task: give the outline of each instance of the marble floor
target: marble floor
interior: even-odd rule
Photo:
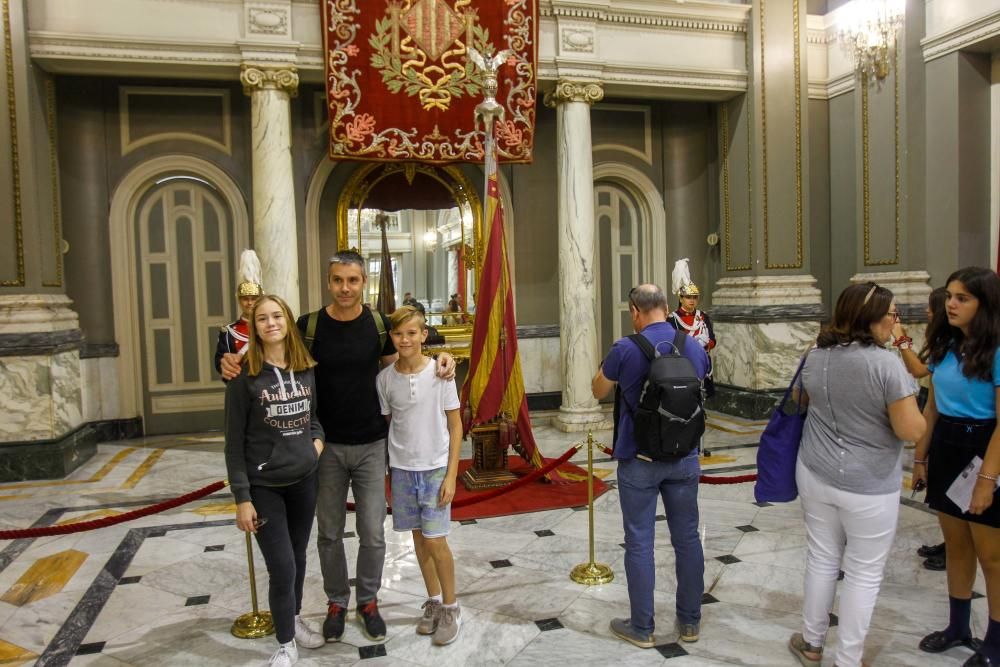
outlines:
[[[599,453],[596,468],[613,487],[595,503],[596,559],[614,568],[614,582],[588,589],[569,580],[569,569],[587,558],[588,513],[580,508],[454,523],[449,541],[456,556],[459,597],[465,613],[462,634],[452,646],[436,647],[413,631],[424,595],[411,539],[387,529],[388,550],[379,605],[389,627],[385,642],[372,645],[351,621],[343,642],[301,652],[301,665],[593,665],[617,662],[630,665],[798,665],[784,645],[790,633],[798,629],[804,562],[804,531],[799,504],[755,505],[750,484],[700,486],[701,529],[706,561],[706,593],[700,642],[679,645],[673,629],[673,557],[665,522],[657,536],[657,648],[642,651],[611,636],[608,619],[629,613],[623,568],[622,531],[613,463]],[[123,525],[79,534],[0,543],[0,664],[125,666],[264,665],[274,648],[273,638],[240,641],[228,632],[234,618],[250,609],[245,539],[232,525],[231,495],[223,491],[188,505]],[[7,530],[110,516],[193,490],[225,476],[220,435],[209,433],[109,443],[66,481],[0,484],[0,525]],[[872,665],[961,665],[969,654],[958,648],[936,657],[916,648],[920,636],[943,625],[948,613],[944,573],[923,570],[914,549],[939,540],[935,518],[903,494],[899,528],[867,642],[866,658]],[[761,423],[712,414],[706,441],[713,455],[705,463],[706,473],[722,476],[752,472]],[[303,615],[320,623],[326,610],[315,549],[310,550]],[[546,427],[547,415],[537,414],[536,436],[545,455],[557,456],[580,437]],[[981,636],[988,616],[984,598],[974,600],[974,630]],[[258,553],[259,590],[266,601],[266,575]],[[598,432],[594,438],[607,442],[611,432]],[[349,532],[351,557],[358,542]]]

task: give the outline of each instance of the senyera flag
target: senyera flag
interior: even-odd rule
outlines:
[[[462,403],[471,413],[467,428],[489,422],[499,416],[505,416],[514,421],[520,443],[515,447],[521,455],[534,466],[541,467],[543,462],[533,436],[518,351],[512,289],[506,251],[502,207],[500,203],[495,163],[486,162],[490,170],[487,182],[486,205],[487,219],[491,221],[479,285],[476,297],[476,316],[473,327],[469,374],[462,390]],[[557,470],[551,475],[562,477],[566,481],[579,481],[574,477],[568,477]]]
[[[474,108],[483,98],[481,75],[468,57],[469,47],[487,55],[509,49],[513,52],[498,73],[500,92],[498,100],[506,109],[505,121],[496,123],[495,132],[499,160],[509,162],[531,162],[535,121],[538,17],[536,0],[321,0],[323,11],[324,50],[331,158],[391,161],[408,160],[430,163],[480,162],[484,160],[483,131],[474,125]]]

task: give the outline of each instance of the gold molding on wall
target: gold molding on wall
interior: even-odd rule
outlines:
[[[61,208],[58,173],[56,123],[55,106],[55,87],[53,79],[49,78],[45,82],[45,94],[47,133],[49,147],[49,171],[51,187],[52,205],[52,214],[54,255],[56,264],[56,280],[43,282],[42,285],[46,287],[63,287],[63,255]]]
[[[800,0],[792,0],[793,22],[793,73],[795,89],[794,101],[795,107],[795,174],[796,208],[795,233],[796,239],[796,257],[794,263],[771,263],[769,242],[767,146],[765,64],[765,1],[760,0],[761,50],[760,54],[761,70],[761,101],[762,153],[763,164],[762,173],[762,210],[764,230],[765,269],[800,269],[803,265],[803,203],[802,180],[802,105],[800,23]]]
[[[725,266],[727,271],[744,271],[752,268],[752,208],[748,208],[748,258],[746,264],[732,265],[732,228],[729,171],[729,102],[722,102],[721,107],[721,135],[720,143],[722,152],[723,202],[724,233],[725,239]],[[750,181],[748,180],[748,191],[750,191]],[[748,145],[748,164],[750,162]],[[747,124],[749,128],[749,118]],[[748,169],[748,178],[750,173]]]
[[[155,86],[119,86],[119,119],[121,143],[121,152],[123,156],[139,148],[157,142],[171,140],[184,140],[202,143],[231,156],[232,146],[230,91],[226,89]],[[192,132],[179,131],[155,133],[133,141],[130,135],[130,124],[128,98],[133,95],[138,96],[151,96],[155,95],[169,97],[219,97],[222,101],[222,121],[223,141],[219,142],[211,138]]]
[[[0,286],[21,287],[25,286],[25,271],[22,208],[21,204],[20,173],[16,110],[16,101],[10,14],[10,0],[2,0],[5,70],[8,95],[7,103],[10,138],[10,153],[12,180],[17,273],[15,280],[0,280]]]
[[[862,168],[863,190],[863,220],[864,266],[884,266],[900,264],[901,220],[901,161],[898,50],[894,49],[893,77],[894,109],[894,219],[894,254],[892,258],[873,260],[871,256],[871,220],[870,171],[869,92],[868,81],[864,76],[861,81],[862,93],[861,97],[862,107]]]

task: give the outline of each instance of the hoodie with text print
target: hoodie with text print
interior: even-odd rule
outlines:
[[[315,385],[313,368],[298,372],[286,371],[264,362],[258,376],[249,376],[245,364],[238,376],[227,384],[225,400],[225,457],[230,486],[237,502],[251,501],[250,486],[288,486],[304,479],[317,467],[318,459],[312,439],[324,439],[324,433],[316,414]]]

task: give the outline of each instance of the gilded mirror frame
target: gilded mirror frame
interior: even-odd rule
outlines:
[[[373,162],[360,165],[346,183],[337,204],[337,250],[361,249],[362,227],[361,211],[372,189],[381,181],[390,176],[402,173],[409,184],[418,173],[434,179],[449,192],[462,217],[469,213],[472,220],[472,244],[463,238],[463,242],[472,250],[473,280],[471,293],[476,294],[481,277],[484,241],[482,204],[471,182],[459,168],[451,165],[428,165],[411,162],[385,163]],[[458,359],[468,358],[474,315],[466,308],[463,312],[465,323],[453,325],[434,325],[446,340],[444,347]],[[352,220],[350,214],[352,210],[357,211],[356,219]]]

